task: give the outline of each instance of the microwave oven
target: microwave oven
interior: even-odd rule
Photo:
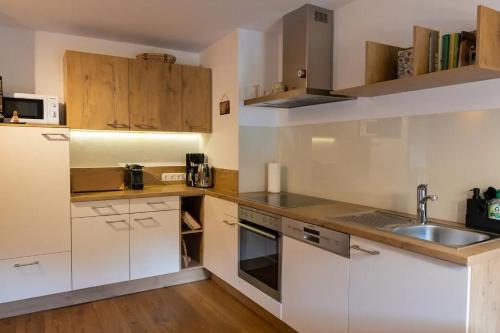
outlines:
[[[8,122],[13,115],[14,111],[18,112],[19,122],[41,124],[52,124],[59,125],[60,123],[58,96],[53,96],[19,93],[15,93],[10,96],[3,96],[3,114]]]

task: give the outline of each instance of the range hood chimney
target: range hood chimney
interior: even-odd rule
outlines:
[[[351,97],[333,94],[333,11],[312,5],[307,4],[284,16],[283,21],[283,82],[287,86],[288,91],[245,100],[244,104],[254,106],[284,108],[292,108],[354,99]]]

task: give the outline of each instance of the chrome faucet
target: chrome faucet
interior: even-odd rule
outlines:
[[[417,188],[417,220],[419,224],[426,224],[427,222],[427,202],[428,200],[435,201],[438,199],[438,195],[427,195],[427,193],[428,185],[424,184],[420,184]]]

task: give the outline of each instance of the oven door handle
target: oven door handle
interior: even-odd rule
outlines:
[[[274,235],[270,233],[266,232],[254,227],[238,222],[238,225],[243,228],[251,231],[268,238],[271,239],[276,240],[277,237]]]

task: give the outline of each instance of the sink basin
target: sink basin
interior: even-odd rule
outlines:
[[[415,225],[411,226],[401,226],[397,227],[392,230],[394,233],[437,243],[448,246],[459,247],[470,245],[476,243],[485,241],[490,239],[490,236],[477,232],[470,231],[435,225]]]

